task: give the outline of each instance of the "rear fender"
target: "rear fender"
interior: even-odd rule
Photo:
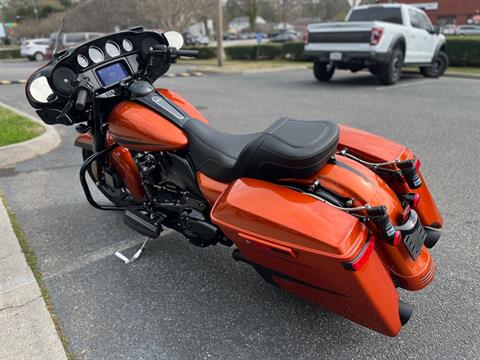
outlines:
[[[403,160],[415,159],[415,154],[409,149],[404,146],[382,137],[360,130],[340,125],[340,138],[338,148],[339,150],[346,149],[351,153],[363,159],[373,162],[382,162],[391,161],[396,159]],[[417,189],[410,189],[406,183],[393,179],[388,181],[388,185],[398,195],[410,193],[420,194],[420,199],[419,204],[415,209],[419,216],[423,225],[438,228],[443,227],[443,220],[426,182],[419,169],[418,173],[422,181],[422,185]]]
[[[290,179],[286,181],[300,183],[306,185],[318,180],[322,186],[343,197],[355,199],[354,207],[368,204],[372,206],[386,206],[391,223],[395,226],[403,224],[403,208],[396,194],[382,178],[366,167],[351,159],[338,155],[336,164],[327,163],[318,173],[309,178],[298,180]],[[410,290],[419,290],[427,286],[433,279],[434,265],[428,250],[424,245],[419,256],[414,262],[403,242],[396,247],[383,240],[379,240],[376,246],[392,276],[401,287]],[[376,231],[375,225],[368,221],[371,231]]]
[[[145,195],[138,172],[138,170],[129,150],[121,146],[119,146],[109,153],[108,157],[116,171],[121,178],[124,184],[129,191],[135,201],[139,203],[143,202]],[[74,145],[86,150],[93,152],[93,139],[90,133],[77,135]],[[115,143],[110,134],[107,134],[107,146]]]

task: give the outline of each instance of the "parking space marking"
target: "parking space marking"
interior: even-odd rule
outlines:
[[[20,79],[22,80],[0,80],[0,85],[7,85],[20,84],[24,84],[28,81],[26,80]]]
[[[135,238],[133,239],[127,239],[120,242],[103,247],[91,253],[86,254],[81,256],[75,261],[66,266],[62,269],[53,273],[47,273],[43,275],[43,280],[48,280],[52,278],[61,276],[68,273],[78,270],[98,261],[110,256],[114,256],[115,251],[120,251],[122,252],[130,248],[138,246],[144,242],[144,238],[139,239]],[[170,229],[165,229],[161,234],[159,238],[153,240],[160,240],[164,236],[174,233],[174,231]]]
[[[429,83],[435,80],[430,79],[429,80],[425,80],[417,81],[410,83],[403,84],[390,86],[385,86],[377,87],[376,90],[379,91],[384,91],[393,90],[401,88],[405,88],[410,87],[417,86],[428,83]]]

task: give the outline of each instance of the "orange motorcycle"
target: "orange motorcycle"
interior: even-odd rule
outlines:
[[[75,125],[79,134],[74,144],[81,148],[84,159],[80,172],[80,181],[89,203],[97,209],[123,211],[126,224],[149,239],[159,237],[164,226],[178,231],[196,246],[205,247],[218,244],[234,247],[233,259],[251,265],[266,282],[317,304],[357,323],[389,336],[396,336],[412,314],[412,306],[400,300],[397,289],[420,290],[432,282],[436,268],[428,249],[439,240],[442,219],[421,173],[419,159],[406,147],[370,133],[325,121],[302,121],[282,117],[262,132],[244,135],[225,134],[211,127],[199,111],[178,94],[152,85],[181,56],[196,56],[195,50],[180,50],[184,39],[176,32],[158,33],[135,27],[129,30],[101,37],[57,53],[50,62],[32,75],[26,85],[26,97],[46,124]],[[112,204],[99,204],[91,194],[87,174]],[[131,260],[117,253],[127,263],[139,257],[143,245]]]

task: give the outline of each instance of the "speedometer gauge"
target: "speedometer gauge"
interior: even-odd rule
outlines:
[[[108,41],[105,45],[105,50],[107,54],[111,57],[115,57],[120,55],[120,48],[116,43],[112,41]]]
[[[122,46],[125,51],[129,52],[133,50],[133,46],[130,40],[126,39],[125,38],[122,42]]]
[[[88,54],[91,60],[95,63],[99,63],[103,61],[104,59],[104,55],[102,51],[97,47],[93,46],[88,49]]]
[[[88,59],[84,56],[80,54],[77,57],[77,62],[82,68],[86,68],[87,67],[89,63]]]

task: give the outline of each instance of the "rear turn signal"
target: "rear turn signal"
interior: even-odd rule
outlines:
[[[384,29],[379,27],[375,27],[373,28],[372,28],[370,44],[371,45],[375,46],[379,44],[383,35]]]
[[[348,262],[344,262],[343,265],[345,269],[353,271],[357,271],[361,269],[365,265],[369,259],[375,247],[375,239],[374,235],[370,235],[368,240],[364,245],[360,252],[352,261]]]
[[[411,208],[415,209],[418,205],[420,199],[420,195],[416,193],[408,193],[410,194],[405,194],[401,196],[402,200],[403,201],[407,202],[410,206]]]
[[[415,189],[419,188],[422,184],[422,182],[418,174],[418,171],[420,167],[420,162],[417,158],[416,160],[410,160],[402,161],[397,163],[398,168],[400,169],[403,176],[408,185],[411,189]]]

